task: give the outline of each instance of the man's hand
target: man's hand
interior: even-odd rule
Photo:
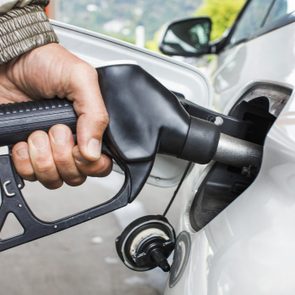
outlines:
[[[64,181],[70,185],[79,185],[84,182],[87,176],[105,176],[111,171],[111,160],[101,153],[102,135],[108,123],[108,117],[99,88],[97,74],[94,68],[70,53],[59,44],[50,44],[30,51],[19,58],[7,64],[0,66],[0,103],[7,103],[57,97],[70,99],[78,116],[77,129],[77,138],[78,146],[75,146],[74,139],[69,128],[64,125],[57,125],[52,127],[48,134],[42,131],[37,131],[31,134],[27,142],[20,142],[13,147],[12,156],[17,171],[24,179],[32,181],[38,180],[46,187],[52,189],[60,187]]]

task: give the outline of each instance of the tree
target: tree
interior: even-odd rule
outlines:
[[[246,0],[204,0],[204,2],[197,10],[194,15],[197,16],[207,16],[211,18],[213,24],[211,36],[211,40],[217,39],[221,37],[225,30],[231,27],[239,12],[245,3]]]

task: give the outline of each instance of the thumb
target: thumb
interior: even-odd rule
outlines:
[[[102,138],[104,131],[107,126],[109,121],[108,116],[99,87],[97,71],[87,64],[81,63],[83,64],[76,65],[73,71],[71,71],[71,79],[69,82],[68,97],[73,103],[74,108],[78,116],[77,127],[77,140],[80,152],[85,159],[89,161],[95,161],[99,159],[101,155]]]

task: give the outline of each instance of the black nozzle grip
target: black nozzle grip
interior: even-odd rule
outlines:
[[[48,100],[42,100],[11,104],[6,104],[0,105],[0,146],[12,145],[20,141],[25,141],[33,131],[38,130],[48,131],[54,124],[64,124],[70,127],[73,132],[75,132],[76,128],[77,115],[76,115],[71,102],[63,99],[52,99]]]
[[[138,195],[151,171],[154,159],[134,162],[124,158],[117,151],[117,147],[114,143],[112,132],[108,129],[103,138],[103,146],[106,150],[108,155],[116,162],[125,174],[125,180],[119,192],[106,202],[85,210],[52,222],[44,221],[35,216],[23,196],[21,190],[23,186],[18,176],[16,175],[10,155],[7,153],[0,154],[0,186],[2,203],[0,209],[0,230],[1,230],[9,213],[13,213],[24,229],[24,233],[7,239],[0,239],[0,251],[2,251],[63,230],[111,212],[125,206],[130,202]],[[77,117],[71,102],[59,99],[52,99],[50,100],[44,100],[4,105],[0,105],[0,146],[12,145],[20,141],[26,140],[31,133],[36,130],[41,130],[48,131],[54,124],[64,124],[70,127],[75,133]]]
[[[202,164],[206,164],[210,162],[213,158],[216,153],[217,148],[220,136],[220,131],[219,127],[212,123],[192,116],[186,140],[180,158],[188,160],[197,163]]]

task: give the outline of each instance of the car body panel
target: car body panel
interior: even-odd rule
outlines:
[[[199,232],[195,232],[190,225],[189,216],[190,206],[202,180],[210,169],[209,165],[202,171],[193,169],[179,193],[179,204],[174,207],[180,206],[178,232],[187,231],[191,238],[191,245],[189,262],[184,273],[178,283],[172,288],[167,285],[165,295],[191,294],[204,295],[246,295],[250,294],[261,295],[294,294],[295,282],[292,275],[295,271],[295,257],[292,252],[295,244],[294,228],[295,224],[295,203],[294,199],[295,183],[295,122],[294,117],[295,95],[294,92],[266,137],[262,166],[258,176],[251,186]],[[233,47],[226,49],[217,56],[217,66],[212,78],[213,90],[213,105],[217,110],[227,114],[241,97],[253,87],[260,84],[277,85],[288,87],[292,90],[295,84],[294,62],[295,58],[295,24],[291,23],[285,26]]]
[[[212,78],[214,101],[214,105],[219,111],[228,112],[232,106],[241,95],[245,87],[255,82],[266,81],[272,83],[284,85],[293,87],[295,76],[294,64],[291,62],[295,60],[295,41],[294,22],[283,27],[223,51],[217,57],[217,70],[212,74]]]
[[[292,253],[295,243],[294,229],[295,223],[295,201],[294,197],[295,183],[295,127],[294,120],[295,100],[293,95],[269,132],[265,143],[262,168],[255,182],[240,196],[204,228],[197,233],[192,230],[189,224],[188,206],[182,208],[188,209],[182,213],[185,218],[181,223],[180,231],[186,231],[190,233],[192,242],[190,259],[186,271],[177,285],[173,288],[167,287],[166,294],[191,294],[230,295],[263,294],[267,295],[284,294],[294,294],[295,282],[292,275],[295,271],[295,257]],[[189,196],[197,191],[199,183],[193,184],[196,180],[196,172],[192,171],[185,184],[183,190],[190,188],[190,193],[186,191],[179,192],[184,196]],[[188,205],[191,201],[188,197],[183,203]],[[199,180],[207,173],[205,169]]]

